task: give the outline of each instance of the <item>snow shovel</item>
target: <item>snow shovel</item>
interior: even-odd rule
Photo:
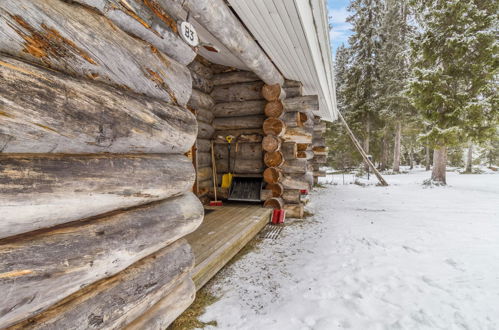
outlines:
[[[233,139],[233,136],[228,135],[230,136],[226,136],[226,140],[228,143],[228,173],[224,174],[223,173],[221,187],[224,188],[230,188],[232,183],[233,174],[231,172],[231,155],[230,157],[231,151],[231,143]]]

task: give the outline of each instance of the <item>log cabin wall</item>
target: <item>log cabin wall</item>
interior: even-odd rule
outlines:
[[[326,171],[319,169],[325,164],[327,160],[328,148],[326,145],[325,137],[326,129],[326,123],[320,120],[320,117],[316,116],[314,118],[313,141],[312,145],[313,153],[312,163],[314,179],[314,184],[318,184],[318,177],[326,177]]]
[[[220,187],[223,174],[230,171],[237,176],[261,177],[264,170],[263,156],[261,143],[263,134],[262,127],[264,119],[264,109],[265,101],[262,96],[261,90],[264,83],[254,73],[246,71],[236,71],[223,67],[213,76],[214,89],[211,95],[215,101],[213,126],[215,130],[214,138],[217,175],[217,186]],[[231,143],[230,160],[229,166],[229,157],[228,144],[226,140],[227,135],[235,137]],[[219,196],[227,198],[227,191],[220,189]]]
[[[209,202],[208,192],[213,189],[213,176],[211,147],[213,135],[215,130],[213,126],[214,112],[215,101],[210,94],[214,87],[212,79],[214,74],[210,64],[203,58],[198,56],[189,66],[191,72],[193,89],[192,95],[187,106],[196,116],[198,124],[198,130],[193,161],[196,171],[196,180],[194,190],[204,204]]]
[[[125,3],[112,0],[79,0],[68,2],[57,0],[19,0],[3,2],[0,11],[0,270],[0,327],[46,329],[112,329],[117,328],[144,329],[164,329],[194,300],[195,290],[190,274],[194,261],[190,247],[182,237],[196,229],[204,217],[200,200],[191,192],[196,176],[191,162],[184,154],[191,149],[198,132],[196,117],[185,107],[192,94],[192,78],[187,66],[197,54],[177,36],[175,25],[159,1],[129,0]]]

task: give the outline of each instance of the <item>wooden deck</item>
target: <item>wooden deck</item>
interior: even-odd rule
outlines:
[[[204,221],[198,229],[186,237],[192,248],[195,258],[195,265],[192,276],[198,290],[203,286],[261,230],[270,220],[271,210],[264,208],[260,205],[248,204],[228,204],[221,207],[206,207],[207,210],[213,210],[205,215]]]

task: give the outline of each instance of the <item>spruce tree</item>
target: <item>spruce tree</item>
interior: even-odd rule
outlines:
[[[432,180],[441,184],[446,184],[447,149],[469,139],[481,140],[495,128],[497,121],[497,108],[493,108],[498,96],[488,95],[494,83],[493,78],[497,75],[498,61],[497,57],[498,49],[496,38],[499,5],[497,1],[485,0],[431,0],[413,0],[414,9],[419,13],[418,18],[420,33],[412,44],[414,60],[413,80],[410,87],[410,93],[413,103],[420,112],[429,128],[424,134],[434,149],[434,165],[432,173]]]

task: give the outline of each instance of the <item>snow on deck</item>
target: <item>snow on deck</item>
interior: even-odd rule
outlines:
[[[202,317],[203,321],[217,320],[220,329],[499,329],[499,174],[465,175],[448,173],[449,187],[425,188],[420,184],[430,173],[419,170],[408,174],[385,177],[392,185],[386,188],[372,186],[342,185],[342,176],[335,176],[334,182],[339,183],[314,192],[310,208],[316,215],[303,221],[289,222],[278,240],[266,240],[254,251],[224,270],[208,287],[222,299],[210,306]]]

